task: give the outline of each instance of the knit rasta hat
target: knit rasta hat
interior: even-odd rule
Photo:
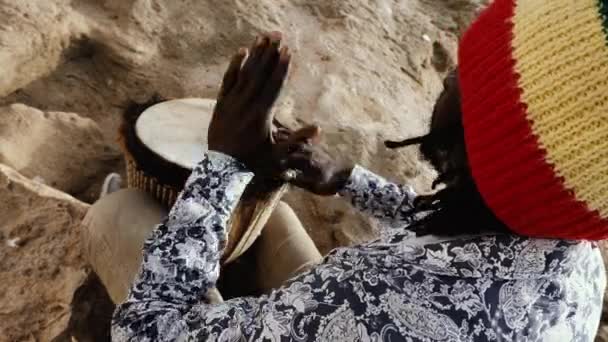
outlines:
[[[459,79],[462,99],[463,121],[468,158],[474,180],[486,204],[512,231],[527,236],[553,238],[600,240],[608,237],[608,0],[495,0],[463,36],[459,50]]]

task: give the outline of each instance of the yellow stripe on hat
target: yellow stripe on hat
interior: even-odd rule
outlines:
[[[553,167],[557,176],[563,177],[566,188],[572,190],[577,200],[582,201],[592,210],[597,210],[601,217],[608,218],[608,47],[606,35],[603,29],[598,0],[518,0],[514,20],[513,52],[517,72],[520,76],[519,85],[522,90],[522,100],[527,106],[528,120],[542,148],[546,150],[547,160]]]

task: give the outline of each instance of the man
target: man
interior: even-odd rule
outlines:
[[[593,341],[599,321],[605,280],[603,264],[597,247],[591,242],[608,236],[608,154],[608,84],[604,76],[608,70],[608,47],[603,14],[608,3],[601,1],[496,0],[469,29],[461,42],[458,74],[446,79],[446,88],[435,107],[429,135],[405,142],[420,144],[422,154],[439,170],[438,183],[446,186],[435,195],[417,197],[409,187],[394,184],[358,166],[339,167],[313,147],[318,128],[284,133],[272,141],[270,109],[282,85],[291,56],[285,47],[278,51],[279,37],[273,34],[257,41],[247,57],[243,50],[235,56],[226,73],[209,133],[209,150],[191,176],[173,209],[144,244],[143,264],[126,300],[117,308],[113,323],[114,340],[171,341],[175,340],[420,341]],[[213,305],[200,301],[218,279],[220,254],[225,242],[226,222],[253,172],[266,172],[258,160],[273,161],[277,173],[288,167],[300,170],[292,182],[322,196],[339,193],[358,209],[380,220],[390,231],[389,238],[350,248],[339,248],[329,253],[319,265],[287,281],[282,287],[258,298],[239,298]]]

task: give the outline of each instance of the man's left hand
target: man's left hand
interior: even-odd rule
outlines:
[[[291,57],[287,47],[281,47],[281,35],[278,31],[258,36],[249,52],[243,48],[234,56],[225,74],[212,119],[209,127],[208,138],[209,149],[229,155],[237,159],[254,171],[259,167],[259,162],[267,159],[272,152],[272,129],[273,115],[271,109],[281,90],[287,75]]]

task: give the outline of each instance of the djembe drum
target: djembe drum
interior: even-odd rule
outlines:
[[[133,107],[125,113],[121,133],[121,141],[127,167],[127,179],[128,187],[137,188],[149,193],[168,208],[172,206],[183,187],[192,170],[202,158],[203,154],[206,150],[207,133],[215,104],[215,100],[195,98],[168,101],[154,100],[147,104]],[[287,184],[268,180],[261,182],[254,179],[247,187],[230,220],[226,247],[222,259],[222,265],[232,262],[246,251],[260,234],[269,217],[287,188]]]

